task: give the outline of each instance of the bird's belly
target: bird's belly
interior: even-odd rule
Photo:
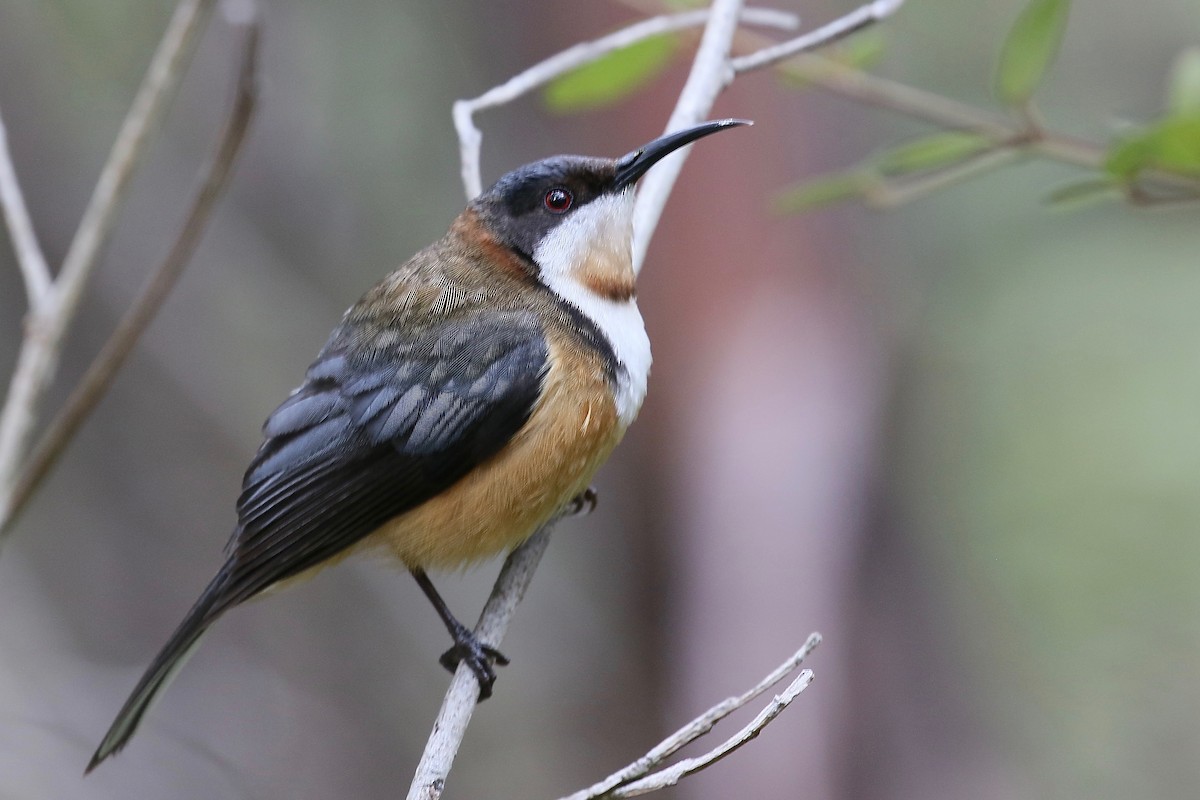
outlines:
[[[551,344],[551,365],[545,380],[545,389],[528,422],[499,453],[479,465],[448,490],[384,524],[370,537],[371,543],[383,546],[410,567],[453,568],[489,557],[518,545],[588,485],[597,468],[605,461],[624,433],[608,382],[601,368],[590,360],[564,358],[564,351]]]

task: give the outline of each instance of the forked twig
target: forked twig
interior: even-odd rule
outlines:
[[[12,494],[38,414],[38,408],[56,370],[58,359],[67,332],[75,317],[84,288],[111,233],[115,218],[127,195],[131,179],[163,117],[165,110],[216,0],[181,0],[171,19],[114,144],[66,256],[59,276],[46,290],[39,305],[32,307],[3,410],[0,414],[0,545],[4,540],[7,519],[11,516]]]
[[[188,263],[211,216],[217,200],[226,186],[234,164],[242,146],[257,103],[257,69],[261,27],[256,8],[248,3],[244,19],[237,23],[245,28],[235,98],[213,158],[206,169],[181,229],[167,255],[148,278],[134,302],[128,309],[59,412],[50,423],[26,462],[13,489],[0,527],[12,525],[70,440],[106,392],[140,337],[154,318]]]
[[[711,61],[709,71],[719,79],[711,83],[693,82],[690,76],[667,126],[667,132],[698,123],[708,114],[716,97],[740,74],[769,66],[784,58],[834,42],[893,13],[903,4],[904,0],[875,0],[805,35],[745,57],[730,59],[733,36],[737,27],[715,30],[713,47],[706,53],[704,41],[697,56],[697,63],[703,56]],[[666,158],[643,180],[639,192],[637,214],[635,220],[634,269],[639,272],[647,253],[651,235],[690,149],[684,147]],[[724,14],[728,20],[736,3],[725,4],[715,0],[712,10],[713,15]]]
[[[630,797],[677,783],[679,779],[710,765],[752,739],[792,701],[812,680],[812,671],[804,670],[785,691],[739,732],[703,756],[684,760],[671,767],[655,772],[667,759],[683,747],[707,734],[719,722],[735,711],[743,707],[792,673],[821,642],[820,634],[814,632],[799,650],[748,691],[719,703],[669,736],[639,759],[592,786],[568,796],[562,800],[593,800],[611,797]]]
[[[480,160],[482,134],[472,118],[477,111],[507,104],[563,75],[609,54],[658,35],[703,25],[709,20],[709,10],[701,10],[650,17],[595,40],[578,44],[540,62],[475,98],[455,102],[452,111],[461,151],[462,178],[468,201],[482,191]],[[790,31],[799,25],[799,18],[792,13],[769,9],[746,8],[741,10],[740,19],[743,23]]]
[[[707,768],[756,738],[762,730],[782,712],[812,682],[813,672],[807,669],[802,671],[783,693],[777,696],[749,723],[735,735],[704,755],[684,760],[670,767],[608,793],[605,797],[624,798],[645,794],[675,785],[683,778]]]

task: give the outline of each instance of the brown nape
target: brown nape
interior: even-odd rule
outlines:
[[[484,225],[475,209],[467,208],[454,221],[450,229],[450,235],[456,236],[468,247],[476,250],[481,264],[485,263],[498,272],[519,281],[529,282],[535,279],[530,266],[525,259],[502,242]]]

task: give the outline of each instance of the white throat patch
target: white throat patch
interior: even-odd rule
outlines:
[[[615,277],[632,276],[632,219],[635,195],[631,190],[619,194],[602,196],[580,208],[565,219],[538,244],[533,256],[540,269],[543,282],[560,297],[576,307],[595,324],[611,346],[618,362],[616,396],[617,411],[622,425],[628,426],[636,417],[645,396],[651,361],[650,344],[635,299],[616,301],[593,291],[580,278],[584,272],[608,271]]]

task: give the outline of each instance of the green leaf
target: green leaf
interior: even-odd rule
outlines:
[[[678,38],[671,33],[645,39],[630,46],[613,52],[593,62],[563,75],[549,83],[543,91],[543,99],[550,110],[559,113],[573,113],[605,106],[619,101],[650,81],[668,65],[678,48]]]
[[[1016,21],[1001,49],[997,72],[996,93],[1003,102],[1018,106],[1028,101],[1041,83],[1046,72],[1057,54],[1066,26],[1070,5],[1069,0],[1031,0]]]
[[[775,197],[772,203],[773,210],[779,213],[798,213],[840,202],[860,195],[872,179],[861,172],[851,172],[828,175],[814,179],[782,192]]]
[[[1107,172],[1119,180],[1131,181],[1144,169],[1157,169],[1187,175],[1200,177],[1200,114],[1165,117],[1140,133],[1121,139],[1110,148],[1105,165]]]
[[[1058,209],[1071,209],[1093,204],[1101,201],[1121,198],[1121,193],[1119,187],[1111,178],[1092,178],[1065,185],[1051,192],[1045,199],[1046,205]]]
[[[1173,115],[1191,115],[1200,114],[1200,48],[1190,47],[1181,52],[1174,65],[1168,96],[1168,106]]]
[[[994,147],[994,142],[976,134],[958,131],[944,131],[907,142],[887,151],[875,159],[876,166],[884,175],[898,175],[934,169],[966,159]]]

